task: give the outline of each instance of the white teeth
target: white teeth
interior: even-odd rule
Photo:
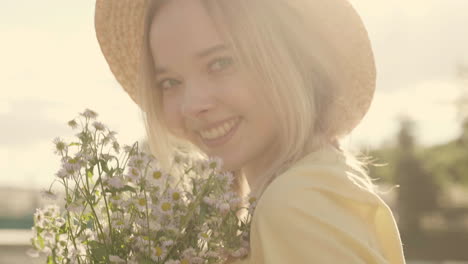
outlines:
[[[225,124],[220,125],[219,127],[204,131],[200,131],[200,135],[205,139],[212,139],[217,138],[223,136],[229,132],[231,130],[238,120],[239,119],[235,119],[224,123]]]

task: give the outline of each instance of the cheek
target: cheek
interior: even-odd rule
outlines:
[[[170,132],[176,135],[180,136],[183,131],[183,121],[178,108],[176,102],[164,102],[163,105],[162,109],[164,120],[165,123]]]

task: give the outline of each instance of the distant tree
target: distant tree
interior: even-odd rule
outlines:
[[[400,121],[400,130],[397,136],[398,148],[395,154],[395,182],[400,185],[398,190],[397,205],[399,216],[399,223],[402,229],[410,235],[417,235],[421,233],[421,225],[420,220],[423,214],[427,212],[438,208],[437,200],[438,192],[438,187],[434,180],[433,175],[426,170],[416,154],[415,147],[416,143],[414,134],[415,122],[407,117],[402,117]]]
[[[468,65],[464,64],[458,64],[457,69],[457,78],[460,83],[460,86],[462,90],[460,97],[456,100],[455,105],[457,109],[457,117],[460,122],[461,128],[461,132],[459,140],[459,143],[464,145],[468,147]]]

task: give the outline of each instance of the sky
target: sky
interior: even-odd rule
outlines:
[[[58,136],[65,137],[75,133],[66,126],[67,121],[75,117],[87,107],[99,113],[99,120],[118,132],[118,142],[130,144],[145,137],[145,132],[138,108],[123,91],[112,75],[100,51],[94,32],[94,1],[87,0],[77,1],[47,0],[40,1],[20,0],[3,0],[0,12],[0,125],[0,186],[15,186],[45,188],[52,181],[60,161],[53,153],[52,139]],[[391,142],[398,129],[398,118],[402,115],[407,115],[417,122],[418,143],[425,145],[439,144],[457,137],[460,132],[453,102],[468,88],[456,76],[458,63],[468,64],[468,17],[468,0],[396,0],[392,1],[374,0],[353,0],[353,4],[365,23],[372,43],[377,67],[377,87],[370,110],[362,121],[343,143],[351,148],[365,146],[370,148]]]

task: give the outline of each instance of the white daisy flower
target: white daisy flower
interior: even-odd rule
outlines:
[[[56,218],[54,222],[55,226],[59,227],[63,226],[66,222],[64,218],[60,217],[59,217],[57,218]]]
[[[208,243],[210,240],[210,236],[207,231],[203,231],[199,233],[198,236],[199,241],[203,243]]]
[[[111,217],[112,226],[118,229],[122,229],[126,227],[127,225],[125,221],[125,220],[120,217],[113,217],[112,219]]]
[[[79,160],[82,166],[84,166],[90,161],[94,158],[92,153],[88,153],[80,152],[75,155],[75,159]]]
[[[194,248],[190,247],[186,249],[182,252],[182,256],[185,258],[191,259],[192,258],[195,256],[196,256],[196,252]]]
[[[46,245],[50,246],[54,246],[56,242],[56,234],[48,230],[42,233],[42,238],[43,238]]]
[[[129,161],[128,162],[128,166],[133,167],[140,169],[144,169],[144,167],[148,164],[149,160],[149,157],[145,154],[141,152],[130,157]]]
[[[82,199],[78,199],[71,203],[72,204],[65,205],[67,211],[77,214],[80,214],[84,209],[84,204],[83,206],[84,200]]]
[[[236,257],[234,258],[239,258],[244,256],[248,254],[248,250],[245,248],[241,248],[237,250],[232,253],[231,252],[231,256]]]
[[[45,209],[45,215],[48,216],[55,217],[59,215],[60,213],[60,207],[58,205],[54,204],[49,204],[51,205],[47,205]]]
[[[202,264],[204,261],[204,259],[198,256],[193,257],[190,261],[190,263],[197,264]]]
[[[69,173],[65,168],[61,168],[55,175],[59,178],[61,179],[65,179],[69,178],[72,174]]]
[[[81,235],[81,239],[83,239],[83,241],[95,241],[96,239],[96,234],[90,229],[88,228],[84,230]]]
[[[149,238],[145,236],[137,236],[135,240],[134,247],[138,249],[138,248],[142,249],[146,249],[150,243]]]
[[[134,198],[134,205],[138,208],[140,212],[146,212],[148,206],[148,210],[149,209],[151,208],[151,199],[145,195],[141,195]]]
[[[233,197],[229,202],[230,206],[233,208],[237,208],[241,206],[242,200],[240,197]]]
[[[72,176],[78,173],[82,167],[83,164],[81,163],[79,159],[75,158],[65,157],[62,161],[62,167],[69,176]]]
[[[165,195],[161,197],[159,201],[158,200],[157,208],[163,216],[164,215],[170,215],[173,213],[174,201],[168,194],[167,192]]]
[[[41,193],[44,198],[51,200],[56,200],[57,198],[57,193],[56,195],[53,191],[49,190],[42,190]]]
[[[161,230],[161,225],[158,221],[150,220],[149,223],[149,229],[153,231],[157,231]]]
[[[224,215],[230,211],[230,207],[229,203],[225,202],[221,202],[216,205],[217,209],[219,209],[222,214]]]
[[[154,261],[158,261],[161,260],[166,257],[167,253],[168,253],[166,248],[161,246],[156,246],[152,248],[151,253],[151,257]]]
[[[95,111],[88,109],[84,109],[86,110],[82,113],[79,113],[86,118],[92,119],[96,119],[98,115]]]
[[[165,240],[167,241],[163,241],[162,244],[165,248],[166,247],[170,246],[174,244],[174,241],[172,240]]]
[[[209,196],[207,196],[203,197],[203,202],[204,202],[209,205],[211,206],[215,205],[216,201],[211,195]]]
[[[28,249],[26,253],[29,257],[34,258],[38,258],[39,256],[39,251],[35,249],[31,249],[33,248],[29,249]]]
[[[224,163],[222,159],[223,158],[218,157],[214,156],[216,157],[210,157],[207,162],[208,168],[216,172],[220,172]]]
[[[124,260],[118,256],[114,255],[109,255],[109,261],[112,263],[125,263],[125,260]]]
[[[159,187],[163,187],[165,183],[168,176],[168,175],[159,169],[155,169],[151,171],[147,177],[147,180],[150,185],[150,186],[154,187],[159,186]]]
[[[174,188],[169,188],[166,195],[174,202],[172,203],[177,203],[181,202],[183,197],[183,193],[179,190]]]
[[[94,122],[92,123],[94,124],[92,124],[94,128],[98,131],[104,131],[106,127],[105,126],[103,123],[96,121]]]
[[[126,183],[124,179],[123,178],[118,176],[115,176],[108,179],[107,180],[107,184],[112,187],[118,189],[122,188],[124,187]]]
[[[169,259],[171,260],[166,261],[166,264],[181,264],[181,261],[177,260]]]
[[[226,182],[227,187],[232,185],[234,181],[234,177],[232,172],[228,171],[224,171],[217,174],[218,177],[221,181]]]
[[[121,206],[124,200],[121,194],[116,194],[111,196],[110,195],[109,201],[110,199],[110,202],[118,206]]]
[[[78,127],[78,123],[73,119],[73,120],[68,121],[67,125],[68,123],[68,127],[69,125],[72,129],[76,129]]]
[[[68,146],[61,138],[57,137],[53,140],[55,147],[54,153],[60,155],[62,153],[67,151],[68,150]]]
[[[139,183],[141,179],[141,171],[134,167],[129,167],[129,169],[126,175],[125,176],[130,182],[135,183]]]

